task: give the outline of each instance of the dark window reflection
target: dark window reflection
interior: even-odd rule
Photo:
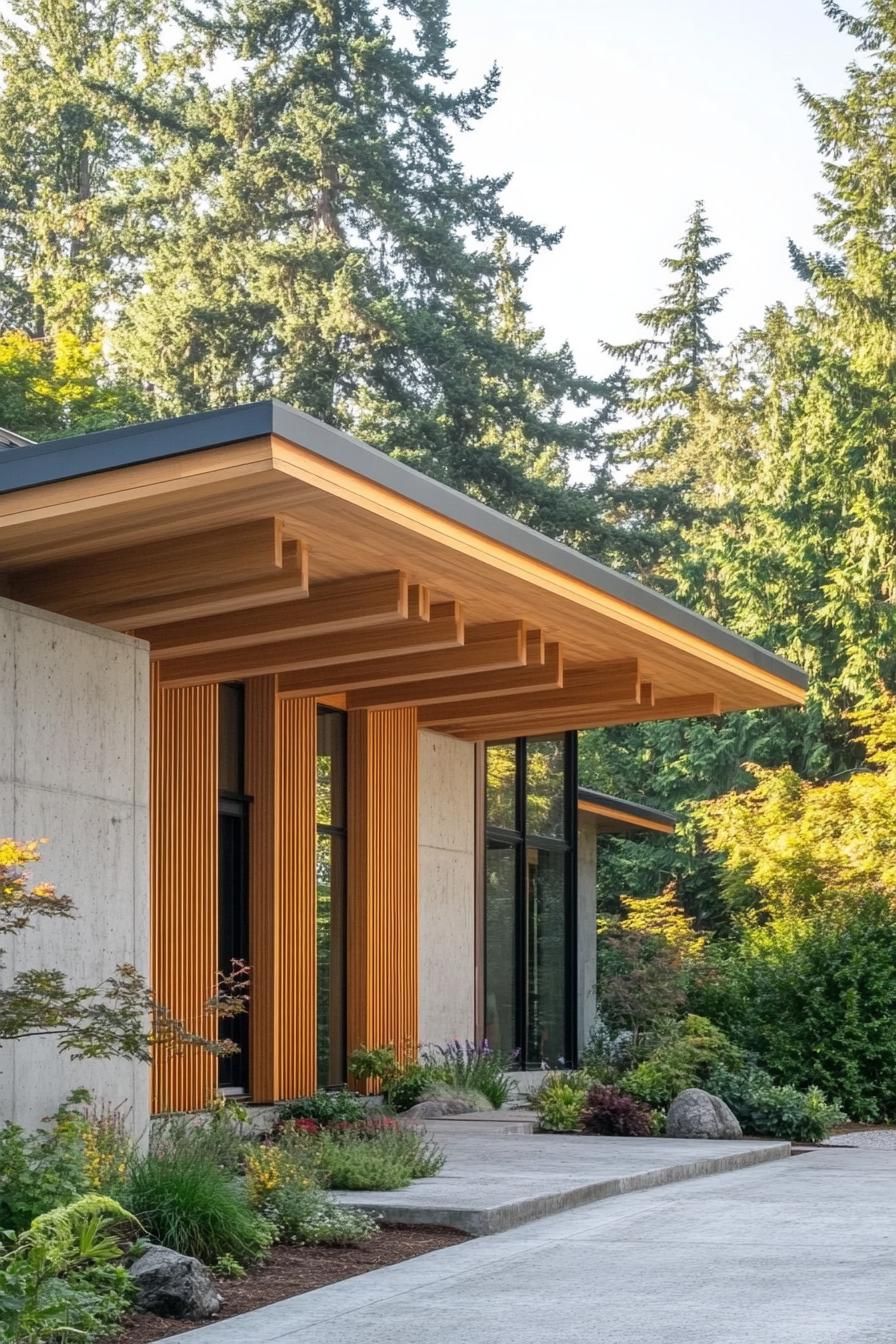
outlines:
[[[567,944],[566,851],[529,848],[527,852],[526,873],[528,916],[527,945],[528,951],[527,998],[527,1061],[532,1068],[545,1063],[553,1067],[567,1061]]]
[[[323,1087],[341,1085],[346,1079],[346,837],[345,829],[346,761],[346,721],[343,712],[320,707],[317,717],[316,811],[317,815],[316,877],[317,1005],[317,1063],[318,1085]]]
[[[517,845],[491,840],[487,844],[486,863],[486,912],[485,957],[486,961],[485,1036],[492,1046],[510,1055],[518,1046],[517,999]]]
[[[491,744],[486,747],[486,796],[487,830],[485,886],[485,1033],[494,1046],[515,1057],[523,1068],[536,1068],[570,1063],[574,1053],[571,1025],[570,951],[573,935],[575,734]]]

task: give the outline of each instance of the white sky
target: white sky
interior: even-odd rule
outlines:
[[[814,92],[842,92],[854,45],[823,14],[820,0],[452,0],[455,61],[463,83],[475,82],[493,59],[503,68],[502,88],[496,107],[458,147],[467,166],[477,172],[513,171],[507,205],[552,228],[565,225],[565,237],[554,251],[533,264],[528,292],[535,320],[544,325],[553,344],[568,338],[584,371],[600,374],[608,367],[596,345],[598,337],[620,342],[636,335],[634,313],[651,305],[667,280],[658,260],[671,252],[695,199],[704,198],[711,221],[732,259],[722,276],[731,290],[716,331],[721,340],[761,318],[764,307],[778,298],[793,303],[801,292],[786,255],[788,236],[811,247],[817,215],[813,196],[821,184],[814,137],[794,86],[798,77]]]

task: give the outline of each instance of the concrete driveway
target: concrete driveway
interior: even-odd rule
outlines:
[[[391,1267],[183,1335],[184,1344],[288,1344],[604,1344],[893,1344],[896,1339],[896,1154],[831,1148],[749,1169],[613,1198]]]

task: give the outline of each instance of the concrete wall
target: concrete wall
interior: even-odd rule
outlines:
[[[596,939],[596,884],[598,840],[595,819],[580,813],[578,827],[577,920],[578,932],[577,967],[577,1037],[579,1052],[586,1046],[596,1015],[597,944]]]
[[[17,971],[38,966],[65,970],[74,986],[99,983],[124,962],[148,970],[148,646],[138,641],[0,598],[0,835],[24,841],[47,837],[36,872],[74,900],[74,919],[39,919],[31,930],[4,939],[6,966],[0,973],[0,985]],[[123,1060],[73,1062],[59,1055],[51,1038],[37,1038],[0,1048],[0,1118],[31,1127],[52,1112],[75,1086],[89,1087],[97,1099],[127,1108],[136,1133],[144,1132],[148,1121],[148,1071],[146,1066]]]
[[[422,1043],[442,1043],[453,1038],[472,1039],[475,1034],[475,746],[424,730],[419,738],[419,790],[420,1038]]]

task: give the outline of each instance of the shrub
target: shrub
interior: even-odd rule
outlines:
[[[871,1122],[896,1118],[896,915],[886,899],[868,895],[848,911],[811,921],[779,920],[749,932],[740,943],[714,953],[715,976],[702,988],[699,1003],[778,1082],[805,1089],[815,1085],[838,1100],[853,1119]]]
[[[336,1189],[371,1189],[380,1190],[404,1188],[413,1179],[434,1175],[444,1166],[444,1153],[419,1131],[387,1123],[385,1118],[379,1121],[370,1120],[363,1125],[323,1133],[319,1140],[322,1169],[329,1184]]]
[[[170,1146],[154,1150],[133,1163],[122,1201],[139,1219],[151,1237],[167,1247],[211,1264],[228,1255],[243,1265],[263,1258],[274,1237],[270,1224],[250,1207],[245,1186],[238,1178],[217,1166],[208,1156],[187,1147],[182,1150]]]
[[[55,1207],[68,1204],[88,1189],[90,1184],[83,1140],[83,1122],[66,1103],[55,1116],[49,1128],[30,1133],[9,1122],[0,1129],[0,1229],[19,1233],[29,1226],[33,1218]],[[87,1094],[75,1093],[70,1101],[82,1101]]]
[[[653,1123],[650,1109],[635,1098],[610,1085],[597,1084],[590,1089],[586,1096],[580,1123],[584,1132],[596,1135],[635,1137],[649,1137],[653,1132]]]
[[[492,1107],[497,1109],[506,1104],[515,1086],[506,1075],[513,1061],[501,1052],[491,1048],[486,1040],[476,1043],[468,1041],[462,1042],[456,1040],[442,1047],[428,1046],[422,1052],[423,1064],[430,1070],[433,1081],[440,1081],[459,1089],[479,1092],[487,1098]]]
[[[602,1019],[612,1033],[626,1032],[631,1042],[632,1054],[637,1054],[639,1036],[656,1028],[658,1023],[675,1017],[685,1003],[688,980],[688,965],[680,948],[668,942],[662,935],[613,923],[603,928],[599,939],[598,968],[599,1004]]]
[[[263,1207],[266,1215],[277,1229],[277,1239],[284,1242],[312,1245],[357,1245],[370,1240],[378,1230],[377,1222],[367,1213],[338,1204],[319,1189],[312,1187],[304,1188],[291,1184],[286,1184],[271,1192]]]
[[[305,1189],[318,1184],[322,1170],[319,1144],[300,1131],[285,1131],[278,1142],[252,1145],[247,1149],[245,1157],[245,1177],[247,1193],[253,1206],[261,1208],[271,1193],[287,1186]]]
[[[552,1073],[547,1075],[533,1100],[533,1106],[539,1118],[539,1129],[550,1132],[574,1132],[580,1129],[582,1112],[588,1091],[588,1082],[579,1074]]]
[[[665,1037],[647,1059],[623,1075],[619,1081],[621,1088],[654,1107],[667,1107],[678,1093],[687,1088],[702,1085],[712,1067],[718,1063],[736,1066],[741,1062],[740,1052],[733,1047],[725,1034],[705,1018],[690,1014],[683,1022],[668,1025]]]
[[[335,1091],[318,1091],[311,1095],[282,1103],[277,1110],[277,1128],[282,1129],[299,1120],[310,1121],[323,1128],[339,1123],[361,1121],[368,1115],[368,1108],[357,1094],[345,1090]]]
[[[388,1045],[375,1048],[362,1047],[353,1052],[349,1062],[350,1073],[362,1080],[379,1082],[386,1105],[398,1112],[405,1111],[421,1100],[428,1085],[437,1080],[438,1072],[427,1065],[412,1058],[403,1063],[398,1058],[393,1047]]]
[[[810,1088],[803,1093],[793,1086],[777,1086],[764,1070],[753,1066],[737,1072],[718,1066],[708,1078],[708,1087],[723,1099],[735,1114],[745,1132],[798,1142],[817,1143],[827,1138],[833,1128],[847,1119],[842,1111],[828,1100],[818,1088]]]
[[[386,1104],[396,1112],[404,1112],[424,1098],[427,1087],[433,1082],[433,1072],[424,1065],[414,1062],[403,1067],[384,1089],[384,1097]]]
[[[601,1019],[592,1024],[588,1039],[580,1055],[580,1066],[582,1071],[589,1075],[592,1079],[610,1083],[614,1082],[631,1061],[633,1042],[631,1032],[627,1030],[612,1031]]]

